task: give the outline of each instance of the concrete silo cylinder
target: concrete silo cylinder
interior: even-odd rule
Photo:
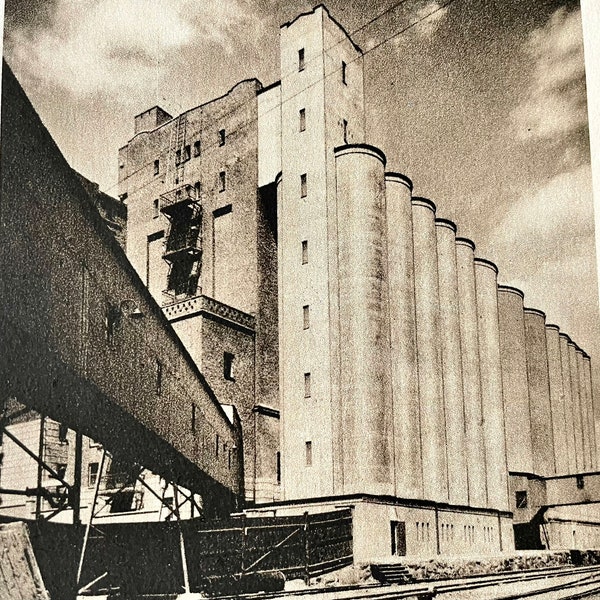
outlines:
[[[417,350],[419,377],[419,388],[424,494],[425,498],[442,502],[448,501],[448,490],[445,421],[443,398],[438,270],[435,224],[435,205],[429,200],[422,198],[412,198],[416,316]]]
[[[392,433],[389,343],[389,309],[388,300],[386,206],[384,173],[385,157],[377,148],[365,145],[350,145],[336,148],[337,204],[340,347],[340,390],[344,439],[343,472],[345,493],[392,494],[394,490],[392,464]]]
[[[566,452],[568,459],[568,471],[574,474],[577,470],[574,407],[571,383],[570,356],[569,347],[571,341],[568,335],[561,333],[559,335],[562,379],[562,394],[564,399],[565,415],[565,426],[567,441]]]
[[[472,241],[464,238],[456,238],[456,244],[458,293],[464,403],[465,413],[465,430],[469,505],[480,507],[487,507],[487,483],[485,451],[483,433],[483,418],[482,409],[477,306],[474,263],[474,254],[475,246]]]
[[[399,497],[423,498],[423,475],[422,470],[418,380],[414,275],[414,264],[411,197],[412,183],[405,176],[395,173],[385,173],[387,219],[390,319],[390,345],[393,407],[395,495]]]
[[[506,446],[508,470],[529,473],[533,473],[533,458],[528,381],[527,373],[525,333],[523,305],[524,294],[516,288],[499,285],[498,290],[498,302],[501,364],[502,368],[502,382],[506,435]]]
[[[503,406],[498,317],[497,278],[497,267],[489,261],[477,258],[475,262],[475,271],[477,298],[480,366],[482,389],[482,404],[484,420],[484,441],[486,452],[486,465],[488,500],[488,507],[503,510],[509,510],[505,433]]]
[[[583,422],[582,419],[581,402],[579,390],[579,379],[577,353],[577,347],[575,343],[570,341],[568,345],[570,377],[573,416],[575,436],[575,447],[576,467],[579,472],[584,470]]]
[[[551,406],[548,355],[546,341],[545,313],[536,309],[526,308],[524,312],[525,318],[525,331],[527,358],[527,370],[529,385],[529,390],[532,442],[534,462],[534,472],[540,475],[549,476],[555,473],[554,444]]]
[[[455,240],[456,228],[455,224],[445,219],[436,219],[436,224],[440,310],[440,317],[442,352],[442,372],[446,427],[448,480],[449,484],[449,503],[463,505],[468,504],[468,487],[466,453],[465,424],[461,354],[461,345],[459,311],[456,248]]]
[[[554,446],[555,474],[562,475],[568,473],[567,439],[564,398],[562,391],[562,371],[560,355],[560,344],[559,329],[557,325],[546,324],[546,339],[548,359],[549,386]]]
[[[595,424],[595,418],[596,412],[593,392],[593,388],[591,374],[591,358],[586,354],[584,358],[585,379],[586,391],[588,398],[589,408],[590,414],[591,434],[592,466],[592,470],[596,471],[600,468],[598,450],[598,433]]]

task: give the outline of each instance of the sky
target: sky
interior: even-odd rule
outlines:
[[[478,255],[493,260],[500,268],[499,282],[523,289],[526,305],[541,309],[595,359],[596,394],[600,385],[600,336],[587,113],[579,2],[556,0],[455,0],[446,6],[446,0],[374,0],[370,2],[330,0],[326,6],[364,50],[368,142],[385,150],[389,169],[407,174],[414,182],[415,194],[430,198],[438,205],[438,215],[457,222],[459,235],[475,240]],[[254,0],[5,0],[4,55],[71,166],[116,196],[117,150],[133,136],[133,116],[158,103],[174,115],[225,93],[242,78],[257,77],[265,86],[278,79],[278,26],[314,6],[308,2]]]

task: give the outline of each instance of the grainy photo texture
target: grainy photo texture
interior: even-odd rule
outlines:
[[[590,146],[581,6],[574,0],[330,0],[325,4],[268,0],[5,0],[1,105],[0,292],[0,598],[8,600],[48,600],[236,597],[389,598],[600,598],[600,329]]]

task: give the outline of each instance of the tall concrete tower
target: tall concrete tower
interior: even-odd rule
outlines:
[[[343,303],[359,299],[341,298],[338,257],[355,232],[351,229],[363,216],[339,205],[336,184],[336,161],[340,162],[342,179],[353,160],[350,153],[335,154],[335,147],[364,143],[363,69],[362,52],[322,5],[281,27],[281,177],[278,187],[278,232],[280,379],[282,407],[283,498],[296,498],[322,496],[343,492],[345,479],[342,449],[344,439],[350,432],[340,431],[344,407],[340,392],[344,389],[341,350],[348,341],[341,338]],[[380,170],[383,185],[383,166],[381,154],[365,149],[366,169]],[[378,227],[385,225],[380,210],[386,206],[379,196],[380,207],[371,206]],[[341,208],[347,209],[348,221],[340,222]],[[348,277],[360,277],[359,273],[346,273]],[[372,189],[365,192],[377,195],[379,191]]]

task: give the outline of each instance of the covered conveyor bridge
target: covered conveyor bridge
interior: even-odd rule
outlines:
[[[108,451],[149,468],[161,476],[202,495],[207,514],[232,510],[241,496],[241,439],[239,426],[229,420],[202,375],[110,233],[79,180],[58,149],[9,68],[4,63],[2,87],[2,176],[0,206],[0,326],[0,395],[12,398],[103,444]]]

